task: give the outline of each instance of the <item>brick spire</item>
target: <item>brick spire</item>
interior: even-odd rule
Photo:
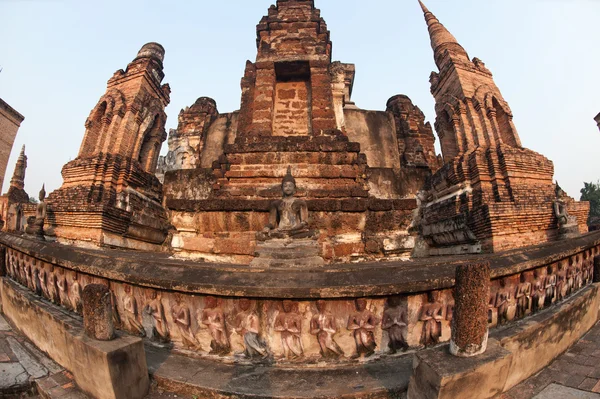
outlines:
[[[431,13],[421,0],[418,1],[424,13],[424,15],[428,28],[435,60],[437,66],[441,69],[444,63],[444,52],[446,49],[450,50],[452,58],[463,57],[469,62],[469,58],[467,53],[454,37],[437,18],[432,12]]]
[[[27,157],[25,154],[25,145],[23,145],[20,154],[16,163],[13,175],[10,183],[11,187],[14,187],[18,189],[23,190],[24,188],[24,184],[25,174],[27,166]]]

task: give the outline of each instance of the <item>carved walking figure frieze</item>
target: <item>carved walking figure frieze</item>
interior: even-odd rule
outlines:
[[[556,300],[559,301],[563,299],[567,296],[568,288],[567,275],[567,271],[565,267],[562,262],[559,262],[557,266],[556,279]]]
[[[500,279],[500,286],[496,293],[495,306],[498,312],[498,324],[503,324],[514,319],[517,312],[517,304],[514,293],[515,291],[515,287],[511,285],[509,279],[505,277]]]
[[[407,310],[402,304],[401,298],[397,296],[393,296],[387,299],[387,307],[384,312],[382,320],[382,329],[388,332],[389,339],[388,346],[391,354],[395,354],[399,350],[404,351],[408,349],[407,337],[408,331],[408,321]]]
[[[192,324],[191,313],[188,305],[185,303],[181,294],[177,293],[174,294],[175,302],[171,308],[172,319],[177,327],[184,347],[188,349],[195,349],[200,350],[202,349],[200,344],[192,331]]]
[[[532,304],[532,312],[534,313],[544,308],[545,304],[545,297],[546,293],[545,286],[545,276],[542,269],[534,269],[534,280],[532,290],[532,295],[533,299]]]
[[[344,357],[344,353],[333,337],[338,331],[335,318],[327,309],[326,301],[322,300],[318,300],[316,303],[317,313],[312,316],[310,324],[310,330],[311,334],[315,335],[319,344],[321,356],[325,358],[339,359],[340,357]]]
[[[235,318],[234,325],[235,331],[243,337],[244,345],[245,345],[244,356],[249,359],[267,359],[269,356],[269,351],[266,344],[260,335],[260,329],[259,316],[253,308],[250,300],[246,298],[241,298],[239,301],[239,311]]]
[[[429,346],[438,344],[442,333],[442,322],[445,318],[444,311],[444,304],[439,299],[439,292],[433,291],[428,293],[428,302],[423,305],[420,312],[419,320],[423,322],[423,327],[421,339],[422,345]]]
[[[356,352],[351,358],[355,359],[363,355],[366,357],[373,355],[377,346],[374,335],[374,331],[380,320],[371,311],[367,309],[367,300],[363,298],[357,298],[355,302],[356,311],[350,315],[347,325],[347,329],[352,331],[356,346]]]
[[[59,303],[68,309],[72,310],[73,308],[68,293],[68,285],[66,277],[64,270],[60,268],[56,270],[56,282],[58,293]]]
[[[30,290],[34,290],[33,280],[31,271],[31,267],[28,262],[24,262],[24,271],[26,287],[30,289]]]
[[[556,301],[556,291],[557,277],[554,273],[551,264],[547,268],[547,272],[545,280],[545,306],[548,306],[552,304]]]
[[[167,322],[161,297],[155,290],[150,290],[150,300],[145,307],[144,310],[147,314],[151,315],[153,324],[152,329],[152,339],[159,342],[165,343],[169,342],[170,333],[167,326]]]
[[[231,347],[228,336],[225,316],[217,298],[211,296],[205,297],[205,306],[199,319],[199,325],[203,325],[207,327],[211,336],[211,341],[210,345],[211,349],[210,354],[221,355],[226,355],[230,353]]]
[[[34,291],[36,295],[40,296],[43,294],[42,289],[42,284],[40,280],[40,270],[38,267],[34,267],[32,273],[33,279]]]
[[[582,288],[583,286],[583,272],[581,263],[577,262],[575,269],[575,289],[578,290]]]
[[[519,318],[523,317],[531,312],[532,308],[532,284],[528,281],[526,273],[521,273],[520,278],[520,282],[517,287],[515,297],[517,305],[516,317]]]
[[[302,358],[304,353],[301,337],[302,325],[302,318],[298,311],[297,306],[298,304],[288,300],[284,300],[282,303],[282,311],[277,316],[274,323],[274,330],[281,334],[281,340],[285,358],[292,360]]]
[[[142,337],[146,336],[145,330],[142,324],[139,319],[139,316],[137,300],[132,292],[132,287],[126,284],[124,287],[123,302],[124,318],[130,329],[133,332],[137,335]]]
[[[77,273],[73,273],[73,277],[71,285],[70,294],[70,300],[72,304],[74,309],[78,314],[82,314],[83,310],[82,293],[82,288],[79,282]]]
[[[57,283],[57,279],[55,274],[55,270],[53,266],[50,266],[50,270],[47,274],[46,282],[49,298],[52,302],[56,304],[60,304],[60,296],[58,287]]]

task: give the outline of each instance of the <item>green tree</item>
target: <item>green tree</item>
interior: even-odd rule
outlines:
[[[588,220],[594,217],[600,217],[600,181],[594,183],[584,183],[584,188],[580,189],[581,195],[580,201],[590,201],[590,211]]]

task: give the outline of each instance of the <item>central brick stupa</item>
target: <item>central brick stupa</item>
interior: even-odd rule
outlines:
[[[241,108],[237,113],[219,115],[213,100],[203,97],[180,114],[178,130],[171,132],[170,144],[176,144],[172,157],[184,170],[168,172],[165,177],[166,206],[170,209],[177,232],[172,246],[180,252],[213,260],[249,262],[255,255],[255,233],[266,225],[270,201],[281,196],[281,181],[289,167],[297,183],[297,196],[306,201],[310,212],[311,227],[321,232],[319,240],[320,252],[325,259],[358,259],[368,255],[409,254],[415,241],[408,231],[414,207],[416,190],[438,165],[431,126],[425,125],[423,115],[406,96],[394,96],[388,103],[388,112],[362,111],[350,99],[354,76],[354,65],[332,62],[332,45],[326,23],[311,0],[279,0],[257,26],[257,55],[255,63],[248,61],[241,84],[242,91]],[[196,166],[183,161],[196,158]],[[193,150],[189,143],[199,143]],[[401,186],[400,181],[412,182]]]

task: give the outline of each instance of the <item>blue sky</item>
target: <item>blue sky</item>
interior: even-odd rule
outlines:
[[[59,188],[61,166],[77,156],[87,116],[105,90],[107,81],[116,70],[126,67],[144,43],[156,40],[165,47],[165,79],[172,87],[171,103],[167,109],[167,129],[176,127],[178,111],[202,95],[214,98],[220,112],[229,112],[240,108],[240,83],[246,59],[255,59],[255,26],[274,0],[189,1],[144,1],[0,0],[0,96],[26,117],[17,137],[7,171],[11,175],[21,144],[27,145],[28,164],[26,189],[33,197],[45,181],[48,191]],[[554,160],[555,177],[571,196],[578,198],[583,182],[600,180],[600,132],[592,119],[600,110],[598,69],[600,64],[597,40],[600,36],[600,2],[591,0],[425,0],[427,5],[457,38],[471,57],[480,57],[494,74],[496,82],[512,109],[523,145]],[[396,94],[407,94],[425,113],[427,120],[434,122],[434,102],[429,90],[428,76],[435,67],[423,16],[416,0],[315,0],[331,32],[334,59],[357,64],[353,100],[363,109],[383,110],[388,98]],[[5,179],[4,193],[11,176]]]

